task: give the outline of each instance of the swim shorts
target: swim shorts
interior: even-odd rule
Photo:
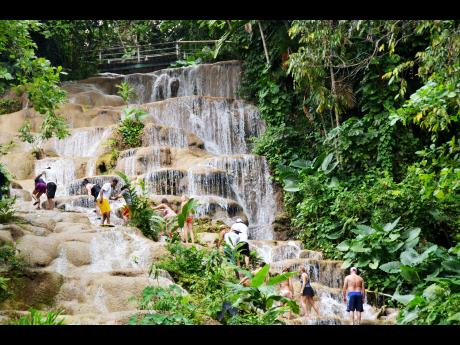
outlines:
[[[100,209],[102,214],[107,213],[109,213],[111,210],[110,205],[108,199],[103,199],[101,203],[99,197],[96,202]]]
[[[363,311],[363,300],[361,292],[348,292],[348,297],[347,312],[354,311],[364,312]]]

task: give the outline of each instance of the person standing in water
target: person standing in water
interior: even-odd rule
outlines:
[[[311,286],[309,276],[306,271],[305,267],[302,266],[300,269],[300,273],[301,291],[300,289],[301,297],[301,303],[303,311],[303,316],[310,317],[307,308],[307,304],[314,309],[318,317],[320,317],[319,311],[313,300],[314,292]]]
[[[188,235],[190,232],[191,242],[192,243],[194,243],[193,223],[193,217],[191,211],[187,216],[184,226],[183,230],[184,240],[185,238],[185,243],[188,243]],[[183,195],[182,194],[181,201],[181,213],[183,207],[187,202],[189,200],[187,196]]]
[[[49,166],[40,174],[35,178],[38,179],[42,176],[43,176],[46,183],[47,207],[47,209],[50,210],[54,209],[55,204],[54,199],[57,188],[57,180],[55,171]]]
[[[85,178],[83,181],[83,185],[85,188],[87,192],[88,196],[92,196],[94,197],[95,207],[95,211],[98,218],[99,220],[101,215],[99,209],[99,208],[96,201],[101,189],[101,187],[97,184],[90,183],[88,179]]]
[[[350,313],[350,317],[353,325],[359,325],[361,321],[361,314],[364,310],[363,309],[363,305],[365,301],[365,287],[363,278],[358,275],[356,267],[351,267],[350,271],[350,275],[346,276],[344,281],[343,290],[343,299],[346,304],[347,302],[347,307],[346,311]],[[357,315],[357,319],[355,322],[355,310]],[[348,304],[347,301],[347,296],[348,298]]]
[[[97,198],[97,203],[100,209],[102,216],[102,220],[101,225],[103,226],[106,219],[107,221],[107,225],[110,225],[110,214],[111,210],[109,200],[110,199],[114,189],[118,183],[118,180],[114,178],[110,183],[108,182],[103,185],[99,193],[98,200]]]

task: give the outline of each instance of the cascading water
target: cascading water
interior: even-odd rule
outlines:
[[[143,178],[147,192],[157,199],[185,194],[200,201],[195,217],[209,216],[214,220],[221,220],[231,225],[237,217],[248,216],[250,248],[256,250],[263,260],[271,264],[271,270],[278,273],[287,266],[293,271],[306,266],[319,297],[319,305],[323,318],[319,323],[340,323],[347,317],[338,289],[343,285],[343,272],[340,261],[322,260],[321,253],[307,253],[299,241],[276,241],[273,226],[277,210],[269,169],[265,158],[250,154],[248,143],[248,138],[260,136],[265,127],[256,107],[237,98],[237,91],[240,80],[241,65],[235,62],[228,62],[210,65],[201,65],[142,74],[105,76],[104,82],[112,80],[127,80],[138,92],[137,102],[151,115],[143,129],[142,146],[120,152],[116,168],[132,178]],[[101,223],[94,212],[94,199],[88,196],[82,184],[82,178],[76,179],[75,157],[87,157],[86,172],[90,182],[101,185],[118,176],[114,175],[95,176],[97,155],[101,154],[101,144],[110,137],[112,126],[73,129],[71,136],[62,140],[53,140],[48,143],[60,157],[46,158],[36,162],[36,173],[51,163],[59,170],[58,183],[67,199],[64,209],[86,213],[93,225]],[[147,270],[151,262],[149,241],[125,227],[119,226],[122,222],[113,212],[111,218],[116,227],[110,229],[98,228],[88,245],[90,262],[82,271],[89,275],[109,274],[131,270]],[[95,283],[91,297],[93,307],[101,313],[109,313],[108,300],[113,291]],[[64,275],[75,270],[68,260],[69,253],[63,247],[53,265],[53,270]],[[364,318],[375,319],[375,310],[366,304]],[[110,201],[113,211],[122,206],[124,201]]]

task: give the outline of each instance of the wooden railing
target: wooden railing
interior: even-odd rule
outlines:
[[[179,41],[141,45],[129,45],[106,48],[96,51],[87,52],[86,56],[92,59],[96,58],[101,70],[114,68],[118,65],[136,65],[151,64],[157,62],[160,64],[168,64],[181,59],[185,59],[188,55],[193,54],[207,46],[213,49],[217,41],[215,40],[203,40],[199,41]]]

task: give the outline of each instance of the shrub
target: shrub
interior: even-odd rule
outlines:
[[[128,82],[125,81],[120,84],[116,86],[118,90],[118,95],[123,98],[123,99],[125,103],[129,103],[130,100],[133,100],[137,98],[137,95],[134,89]]]
[[[65,320],[64,319],[58,320],[58,318],[63,311],[64,310],[51,311],[44,313],[41,312],[32,308],[29,311],[30,315],[23,316],[18,319],[11,322],[10,325],[63,325]]]
[[[12,99],[0,99],[0,115],[3,114],[7,114],[19,111],[22,108],[20,102],[16,100]]]

